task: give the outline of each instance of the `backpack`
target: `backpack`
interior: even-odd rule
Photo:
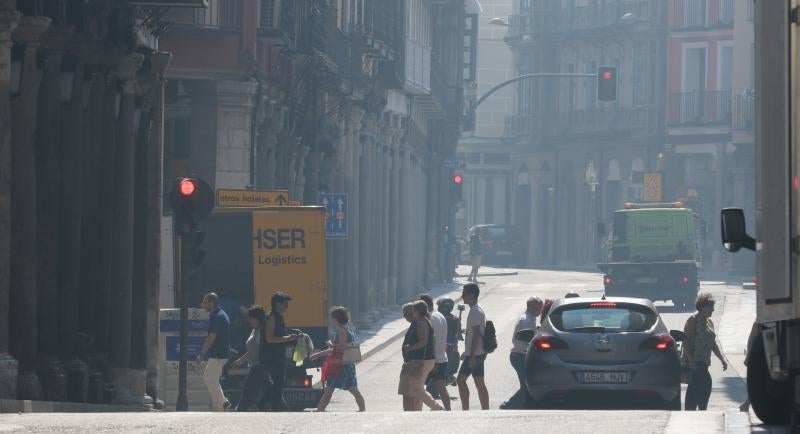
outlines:
[[[486,353],[492,353],[498,346],[496,331],[494,325],[492,321],[487,321],[485,327],[483,338],[483,348]]]

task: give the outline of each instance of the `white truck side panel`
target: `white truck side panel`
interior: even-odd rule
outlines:
[[[793,128],[797,112],[790,105],[794,99],[792,84],[798,71],[793,64],[795,56],[787,55],[798,47],[791,37],[796,24],[789,24],[789,5],[797,0],[756,1],[756,24],[755,28],[756,50],[759,54],[756,58],[756,107],[757,179],[758,204],[756,214],[758,228],[758,319],[761,323],[797,318],[800,298],[797,293],[798,286],[794,271],[798,257],[791,249],[791,239],[795,229],[798,213],[791,210],[796,207],[797,191],[792,191],[792,149],[796,140],[797,128]]]

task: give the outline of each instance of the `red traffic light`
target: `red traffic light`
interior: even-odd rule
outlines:
[[[453,182],[456,184],[462,184],[463,180],[463,176],[458,174],[457,174],[453,176]]]
[[[195,181],[190,179],[182,179],[179,184],[179,193],[183,196],[192,196],[196,192],[197,188]]]
[[[610,71],[604,71],[602,75],[604,80],[612,80],[613,78],[613,73]]]

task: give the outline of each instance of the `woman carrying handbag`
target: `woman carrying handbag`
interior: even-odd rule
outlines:
[[[350,322],[350,314],[346,308],[337,305],[331,309],[330,317],[336,330],[334,342],[328,344],[329,348],[310,356],[311,360],[315,360],[321,357],[327,357],[326,364],[331,368],[338,364],[342,367],[338,373],[333,372],[327,372],[324,391],[317,408],[317,412],[324,412],[329,403],[335,389],[347,390],[354,396],[360,413],[365,411],[365,400],[358,388],[354,361],[360,360],[360,351],[356,357],[355,353],[359,348],[353,344],[356,336],[348,326]],[[330,371],[335,371],[338,369],[330,369]]]

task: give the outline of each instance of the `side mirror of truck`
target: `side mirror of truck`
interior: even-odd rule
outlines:
[[[746,223],[744,213],[741,208],[726,208],[721,211],[721,227],[723,248],[729,252],[737,252],[743,247],[749,250],[755,250],[755,240],[746,233]]]
[[[529,329],[522,329],[524,330],[519,330],[515,335],[515,339],[521,341],[526,342],[530,342],[533,338],[535,334],[535,330]]]

